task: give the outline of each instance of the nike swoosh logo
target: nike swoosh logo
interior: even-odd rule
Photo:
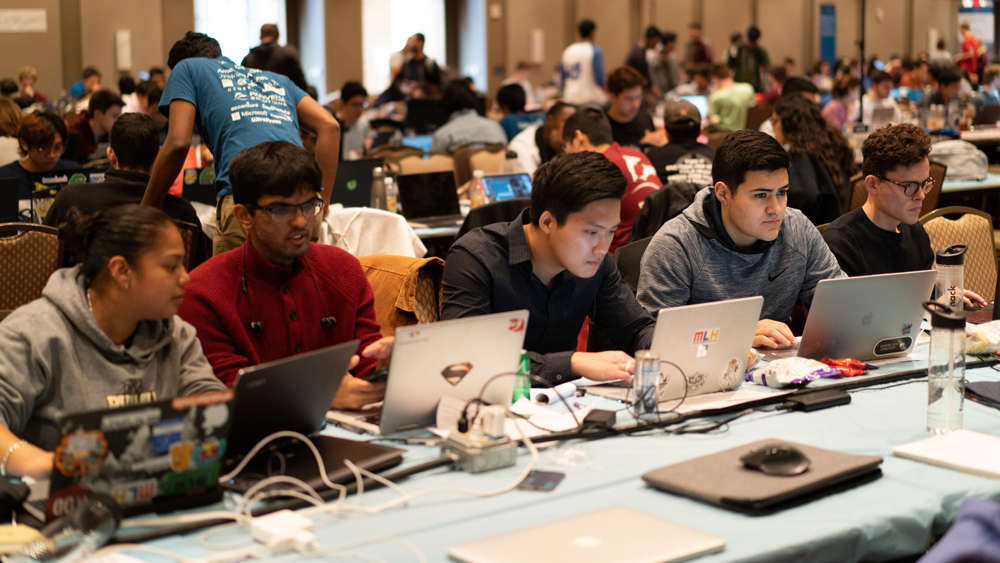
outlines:
[[[786,267],[776,273],[769,273],[768,276],[768,282],[772,282],[782,274],[787,268],[788,267]]]

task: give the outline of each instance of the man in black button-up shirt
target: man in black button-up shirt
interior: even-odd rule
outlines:
[[[596,380],[630,379],[634,364],[629,354],[650,346],[655,319],[639,305],[607,252],[619,222],[620,201],[627,184],[619,169],[599,153],[585,152],[561,156],[541,166],[535,174],[531,208],[509,223],[498,223],[470,232],[457,241],[449,251],[444,270],[442,319],[448,319],[523,309],[530,310],[525,346],[529,353],[532,373],[553,384],[581,376]],[[575,352],[577,336],[587,316],[604,328],[624,351],[589,353]]]

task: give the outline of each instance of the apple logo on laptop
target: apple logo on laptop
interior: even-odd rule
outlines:
[[[357,189],[358,183],[356,179],[351,179],[346,182],[346,187],[348,191],[354,191]]]
[[[588,549],[593,549],[601,546],[602,540],[596,536],[581,536],[574,538],[571,542],[572,546]]]
[[[862,326],[870,326],[872,322],[872,315],[873,314],[869,313],[862,317],[861,322]]]
[[[471,362],[458,362],[460,363],[451,364],[445,367],[441,372],[442,377],[452,386],[457,386],[461,381],[471,370],[473,366]]]

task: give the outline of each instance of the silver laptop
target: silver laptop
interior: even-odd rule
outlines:
[[[484,563],[523,563],[561,561],[580,563],[618,561],[641,562],[666,562],[683,560],[724,549],[725,540],[667,520],[622,506],[614,506],[554,522],[452,547],[448,551],[448,556],[457,561]]]
[[[936,277],[935,270],[920,271],[822,280],[817,286],[798,350],[799,356],[817,359],[824,357],[840,358],[847,357],[863,361],[905,355],[912,350],[917,340],[923,315],[922,303],[930,298]]]
[[[327,420],[355,429],[384,435],[433,425],[439,400],[446,394],[466,400],[481,396],[486,402],[503,405],[510,405],[516,378],[512,376],[501,376],[489,381],[496,375],[516,372],[524,342],[529,313],[526,309],[417,325],[402,326],[396,329],[385,398],[380,415],[337,411],[327,412]]]
[[[740,385],[743,379],[764,297],[751,297],[661,309],[659,313],[652,341],[651,349],[659,354],[660,360],[667,360],[679,366],[687,376],[687,397],[730,389]],[[659,402],[679,398],[685,394],[685,386],[675,367],[662,363]]]

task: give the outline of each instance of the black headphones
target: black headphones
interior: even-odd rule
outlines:
[[[253,309],[247,281],[245,260],[246,256],[246,246],[244,244],[241,257],[241,280],[240,285],[242,293],[246,296],[250,317],[249,327],[252,332],[259,335],[263,329],[263,325],[262,321],[256,320]],[[322,316],[320,320],[321,326],[328,329],[337,326],[337,319],[332,315]],[[315,275],[309,266],[303,262],[303,267],[307,270],[322,301],[325,309],[325,299],[320,289]]]

